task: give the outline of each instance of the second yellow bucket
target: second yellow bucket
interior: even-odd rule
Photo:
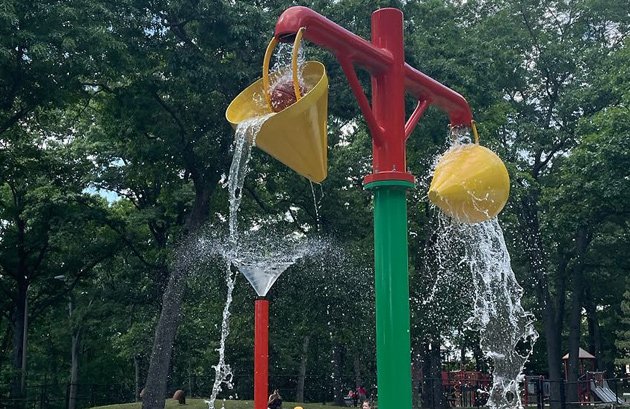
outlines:
[[[268,114],[272,114],[262,125],[255,141],[255,145],[299,174],[314,182],[322,182],[327,176],[327,127],[328,81],[325,68],[321,63],[314,61],[307,61],[302,68],[302,83],[308,91],[304,96],[298,96],[297,101],[278,113],[273,113],[268,103],[262,99],[269,96],[268,81],[265,77],[255,82],[239,94],[228,107],[226,113],[227,120],[235,127],[244,120]],[[275,45],[273,40],[265,57],[263,72],[267,72],[270,55],[268,55]],[[297,56],[296,47],[300,39],[296,39],[293,55]],[[297,61],[294,57],[294,68],[297,68]]]
[[[436,167],[429,191],[429,199],[448,215],[464,223],[478,223],[495,217],[502,210],[508,199],[510,187],[509,175],[505,166],[501,160],[494,152],[476,143],[453,147],[443,155]]]

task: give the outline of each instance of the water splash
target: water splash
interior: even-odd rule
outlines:
[[[283,235],[273,231],[260,229],[250,231],[242,237],[239,247],[238,256],[234,258],[233,262],[249,282],[259,296],[265,296],[271,288],[280,275],[299,260],[305,257],[317,255],[329,247],[329,243],[324,240],[311,238],[307,239],[303,235],[293,234]]]
[[[272,73],[282,73],[281,78],[292,78],[292,60],[293,44],[284,43],[280,43],[277,48],[276,53],[276,60],[271,69]],[[297,64],[298,62],[298,78],[300,85],[304,85],[304,79],[303,81],[302,71],[306,61],[305,53],[303,47],[300,47],[298,51]],[[272,89],[274,84],[271,84]]]
[[[530,355],[538,335],[533,326],[533,316],[524,310],[521,304],[523,289],[518,283],[510,264],[510,258],[505,242],[503,232],[496,218],[479,224],[454,224],[453,232],[464,241],[467,255],[465,262],[471,272],[474,289],[474,315],[466,322],[470,327],[480,332],[480,346],[486,357],[491,358],[493,363],[493,383],[488,402],[489,408],[521,408],[522,404],[520,399],[519,384],[523,379],[522,370]]]
[[[238,244],[239,238],[237,217],[242,198],[242,191],[245,177],[248,171],[248,165],[252,147],[255,143],[255,138],[263,124],[270,115],[245,120],[237,126],[235,137],[234,153],[228,180],[229,204],[229,225],[228,248],[226,252],[226,263],[225,276],[227,287],[226,303],[222,314],[221,335],[218,349],[219,359],[217,365],[213,366],[215,370],[215,378],[210,399],[208,403],[209,409],[215,409],[214,403],[218,394],[222,389],[220,385],[225,384],[229,389],[233,389],[232,380],[232,372],[230,367],[225,361],[225,345],[229,332],[230,309],[237,271],[232,262],[238,252]]]
[[[522,370],[530,355],[538,335],[533,326],[533,315],[525,311],[521,304],[523,289],[518,283],[511,267],[509,255],[502,230],[496,218],[478,224],[463,224],[440,213],[435,243],[438,265],[447,266],[438,276],[433,290],[434,294],[441,284],[452,280],[454,274],[468,274],[473,286],[472,298],[474,307],[473,315],[467,321],[468,326],[480,332],[480,346],[486,357],[493,361],[493,383],[487,405],[491,408],[503,409],[512,408],[522,408],[519,390],[519,384],[523,378]],[[451,136],[451,140],[454,145],[470,142],[470,134],[459,131]]]
[[[255,140],[264,122],[273,114],[269,114],[263,116],[252,118],[242,122],[237,127],[235,135],[234,153],[229,173],[228,182],[229,204],[229,238],[231,247],[236,251],[239,236],[237,215],[242,199],[242,191],[245,177],[248,171],[248,166],[252,148],[255,144]]]
[[[273,113],[263,116],[249,119],[239,124],[236,130],[233,159],[230,168],[228,180],[229,206],[229,234],[226,247],[217,246],[218,250],[226,259],[225,277],[227,286],[227,294],[222,316],[221,335],[218,351],[220,360],[214,365],[215,377],[210,400],[206,401],[210,409],[214,409],[217,395],[222,389],[222,383],[232,390],[233,375],[230,367],[225,361],[225,344],[230,331],[229,327],[230,309],[237,272],[241,270],[260,296],[266,294],[280,274],[299,259],[309,252],[312,246],[288,248],[291,246],[277,246],[265,252],[260,246],[241,246],[237,215],[242,199],[244,181],[248,171],[248,164],[252,148],[255,144],[256,137],[264,123]],[[281,44],[278,50],[278,56],[270,77],[272,81],[271,90],[287,78],[292,78],[291,55],[291,48]],[[303,86],[302,70],[305,60],[303,51],[300,49],[298,56],[298,80]],[[255,102],[266,106],[266,100],[260,95],[254,95]]]
[[[226,385],[229,389],[233,389],[233,376],[230,365],[225,362],[225,344],[230,332],[229,321],[231,315],[230,311],[237,274],[239,270],[251,284],[259,296],[264,296],[283,272],[303,257],[320,253],[329,246],[325,240],[307,239],[302,235],[289,234],[284,236],[262,229],[250,229],[241,234],[238,227],[238,212],[242,199],[244,181],[248,171],[248,165],[252,147],[255,143],[255,138],[264,122],[273,114],[265,116],[254,118],[238,125],[236,132],[233,158],[228,179],[229,205],[229,234],[225,245],[220,244],[217,240],[208,240],[200,239],[198,248],[207,247],[207,251],[221,255],[226,259],[225,277],[227,288],[226,302],[222,313],[221,336],[218,349],[219,361],[213,367],[215,371],[215,379],[210,398],[207,402],[210,409],[214,409],[217,396],[222,390],[222,385]]]
[[[270,69],[269,78],[270,81],[269,88],[270,93],[273,93],[274,89],[281,84],[292,83],[293,79],[292,75],[293,71],[292,64],[292,52],[293,44],[280,43],[275,52],[275,61]],[[304,49],[301,47],[298,52],[298,81],[301,88],[308,89],[304,80],[303,71],[306,61]],[[268,109],[267,99],[263,94],[255,93],[253,96],[254,102],[261,107]]]

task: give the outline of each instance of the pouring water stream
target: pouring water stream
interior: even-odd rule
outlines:
[[[475,224],[463,224],[440,213],[436,244],[437,258],[444,261],[455,256],[461,258],[445,265],[463,265],[473,285],[473,311],[466,325],[480,333],[480,346],[486,357],[493,361],[493,382],[488,401],[488,407],[497,409],[522,408],[519,390],[519,383],[523,378],[522,370],[530,355],[538,335],[533,326],[533,315],[525,311],[521,304],[523,289],[518,283],[510,264],[510,258],[502,231],[497,218]],[[450,135],[454,145],[471,142],[469,134],[460,132]],[[455,273],[445,269],[438,275],[435,286],[449,279],[447,275]]]

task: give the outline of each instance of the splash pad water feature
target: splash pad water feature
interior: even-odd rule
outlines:
[[[217,396],[224,384],[232,390],[232,371],[225,359],[226,340],[230,332],[229,323],[232,296],[238,271],[244,276],[256,291],[258,298],[255,302],[255,347],[256,389],[258,400],[266,400],[268,369],[268,320],[269,302],[265,297],[279,276],[291,266],[304,257],[321,253],[328,246],[327,242],[317,239],[307,239],[294,234],[284,235],[265,229],[250,229],[242,234],[239,230],[238,221],[238,212],[241,203],[245,178],[247,174],[251,150],[262,127],[273,114],[267,113],[258,116],[253,116],[243,121],[237,126],[234,144],[234,151],[227,184],[229,196],[229,231],[227,240],[217,237],[201,236],[189,250],[206,257],[219,254],[226,262],[225,270],[227,289],[226,302],[222,313],[221,336],[217,350],[219,357],[218,363],[214,365],[215,377],[210,398],[207,402],[209,409],[214,409]]]
[[[510,257],[499,222],[494,216],[498,205],[491,196],[510,188],[502,164],[497,165],[494,158],[484,152],[471,160],[461,159],[480,147],[471,142],[470,134],[459,130],[449,134],[450,147],[436,164],[428,196],[435,195],[436,185],[442,185],[447,189],[453,189],[452,196],[461,197],[460,205],[445,209],[439,213],[437,225],[432,242],[428,247],[432,247],[433,263],[438,272],[429,298],[421,301],[425,304],[437,302],[432,297],[444,286],[465,282],[461,289],[463,298],[469,300],[473,307],[464,326],[480,334],[479,346],[484,356],[492,361],[492,385],[488,395],[487,406],[499,409],[518,408],[522,406],[519,384],[524,378],[522,371],[538,336],[533,324],[533,315],[525,311],[520,303],[524,291],[517,281],[510,262]],[[479,182],[486,178],[475,176],[489,171],[498,165],[497,176],[486,180],[494,187],[485,194],[480,194]],[[448,175],[463,181],[462,186],[449,186]],[[463,166],[457,167],[450,172],[445,171],[457,160],[464,161]],[[441,209],[447,205],[439,197],[433,201]],[[465,195],[463,187],[467,187],[469,191]],[[487,159],[481,163],[477,162],[481,158]]]
[[[446,112],[453,128],[475,128],[470,107],[462,96],[405,63],[403,43],[403,15],[398,9],[379,9],[372,14],[372,43],[368,42],[306,7],[292,7],[281,15],[276,25],[275,34],[265,56],[263,67],[263,78],[246,89],[229,106],[225,116],[234,126],[247,118],[277,111],[272,106],[268,73],[270,54],[278,42],[295,41],[292,60],[295,102],[272,116],[261,126],[257,142],[259,147],[311,181],[320,182],[326,177],[326,152],[327,80],[324,68],[318,62],[307,62],[304,72],[310,80],[309,90],[304,96],[298,78],[296,55],[302,38],[331,51],[339,61],[371,132],[373,143],[373,173],[364,178],[365,189],[374,193],[374,226],[377,357],[377,377],[380,409],[411,409],[411,374],[406,191],[414,186],[414,176],[407,171],[405,144],[427,107],[432,105]],[[447,163],[444,179],[432,189],[433,200],[443,209],[466,222],[480,222],[496,216],[506,202],[509,185],[505,168],[499,160],[485,172],[469,174],[462,181]],[[355,66],[360,66],[369,72],[372,80],[372,102],[368,100],[355,72]],[[497,157],[491,152],[473,147],[468,155],[454,154],[456,169],[462,158],[467,162],[482,155],[491,158]],[[409,118],[405,119],[405,91],[415,97],[419,102]],[[264,409],[267,401],[261,392],[255,392],[255,409]],[[266,389],[266,375],[260,377],[254,391]],[[265,95],[266,104],[258,104],[255,97],[260,94]],[[474,184],[474,200],[467,201],[471,188]]]

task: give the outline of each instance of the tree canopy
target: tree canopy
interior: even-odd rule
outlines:
[[[162,368],[161,385],[146,390],[153,397],[184,387],[191,395],[208,396],[212,388],[225,292],[225,263],[219,257],[187,254],[195,268],[181,267],[182,248],[201,236],[221,241],[229,213],[226,184],[232,153],[233,131],[223,116],[228,103],[259,75],[264,51],[278,15],[294,3],[283,0],[238,1],[218,0],[29,1],[4,0],[0,7],[0,401],[38,395],[31,389],[43,383],[62,396],[68,383],[116,386],[127,400],[138,396],[150,373]],[[304,4],[367,39],[370,35],[370,13],[378,7],[399,7],[405,14],[405,49],[407,62],[468,98],[484,144],[504,159],[511,175],[511,199],[500,216],[515,271],[524,289],[525,308],[534,312],[540,337],[526,371],[561,380],[561,355],[580,346],[597,355],[597,369],[618,377],[628,363],[628,270],[630,179],[630,20],[626,2],[617,0],[527,1],[495,0],[414,2],[350,0],[335,2],[313,0]],[[306,43],[306,57],[324,62],[330,78],[328,145],[329,178],[316,186],[260,151],[254,150],[239,217],[241,227],[328,238],[335,251],[322,258],[306,259],[286,270],[271,291],[271,384],[298,401],[338,400],[350,387],[375,385],[372,202],[361,181],[371,170],[371,136],[335,56]],[[438,223],[425,194],[435,156],[448,146],[448,117],[430,108],[407,142],[408,166],[419,182],[408,196],[413,372],[436,377],[443,366],[439,347],[457,351],[462,361],[449,367],[488,369],[476,345],[478,335],[463,323],[471,306],[462,275],[435,290],[439,271],[457,272],[458,266],[436,266],[432,257]],[[234,370],[235,389],[220,396],[252,397],[254,293],[242,277],[237,278],[226,357]],[[369,95],[369,76],[360,70],[359,78]],[[169,322],[165,305],[176,305]],[[166,345],[168,354],[156,352]]]

